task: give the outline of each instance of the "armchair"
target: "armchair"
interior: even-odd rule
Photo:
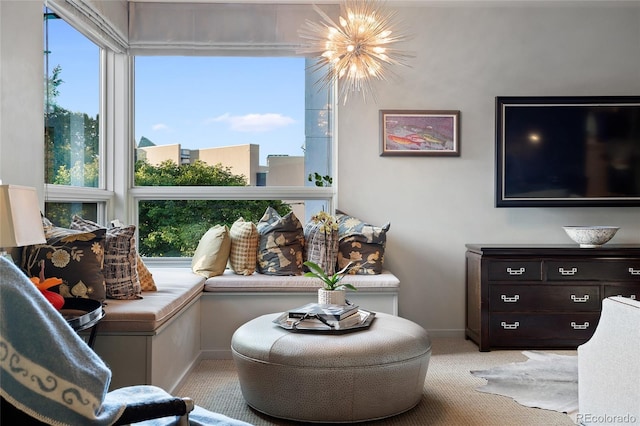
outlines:
[[[635,424],[640,421],[640,301],[617,296],[603,299],[601,318],[591,339],[578,348],[578,386],[579,412],[577,416],[578,424],[584,425],[621,424]]]
[[[40,425],[45,424],[76,425],[124,425],[154,419],[153,425],[205,425],[250,426],[246,423],[195,406],[190,398],[175,398],[159,387],[143,385],[124,387],[108,392],[112,372],[98,356],[71,327],[18,268],[5,258],[0,258],[0,424]]]

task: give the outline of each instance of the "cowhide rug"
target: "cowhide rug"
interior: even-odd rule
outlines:
[[[478,387],[478,391],[511,397],[521,405],[566,413],[574,419],[578,410],[578,365],[577,356],[556,354],[537,351],[523,351],[522,353],[529,358],[528,361],[512,363],[485,370],[470,371],[473,375],[487,380],[488,384]]]

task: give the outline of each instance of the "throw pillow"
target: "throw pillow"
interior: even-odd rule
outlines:
[[[135,234],[136,226],[130,226],[114,227],[106,230],[104,265],[103,271],[105,279],[106,297],[113,299],[140,299],[141,287],[137,270],[137,256]],[[69,228],[84,231],[92,231],[104,228],[94,222],[74,215]]]
[[[144,263],[142,258],[138,253],[137,258],[137,270],[141,288],[142,291],[157,291],[157,288],[155,282],[151,273]]]
[[[200,240],[192,259],[192,269],[194,273],[201,275],[207,278],[223,274],[226,267],[230,252],[231,244],[228,227],[224,225],[215,225],[206,232]]]
[[[292,211],[282,218],[275,209],[269,206],[257,225],[257,229],[260,234],[260,241],[258,253],[258,272],[267,275],[301,275],[302,271],[304,240],[304,232],[300,222]]]
[[[105,278],[103,272],[104,253],[106,230],[100,229],[90,232],[70,229],[53,226],[48,220],[43,220],[46,242],[47,243],[24,247],[22,257],[22,268],[29,277],[38,277],[40,272],[40,262],[43,261],[45,265],[45,278],[54,277],[62,279],[63,283],[56,290],[64,297],[76,297],[89,298],[102,301],[106,298]],[[55,286],[49,290],[56,291]]]
[[[229,259],[230,266],[236,274],[245,275],[250,275],[254,273],[256,269],[258,247],[260,238],[256,225],[252,222],[240,218],[233,223],[230,229],[229,233],[231,241],[231,247]]]
[[[341,213],[337,215],[339,239],[338,268],[342,269],[351,261],[355,267],[350,273],[369,275],[382,273],[382,269],[386,242],[386,234],[390,227],[390,222],[380,227],[368,224],[352,216]]]
[[[338,226],[335,218],[323,211],[312,216],[310,221],[304,226],[305,253],[304,260],[313,262],[322,268],[328,276],[335,274],[338,254]]]

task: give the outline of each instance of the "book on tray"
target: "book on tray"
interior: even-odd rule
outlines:
[[[330,320],[320,319],[316,317],[302,318],[294,318],[288,317],[286,321],[287,324],[294,328],[303,329],[334,330],[339,330],[356,326],[365,322],[371,314],[371,312],[356,309],[356,312],[355,312],[341,320]]]
[[[321,318],[327,321],[340,321],[358,312],[358,306],[350,304],[346,305],[321,304],[315,303],[309,303],[299,307],[288,311],[288,317],[292,319],[299,319],[305,317],[314,316],[318,318]]]

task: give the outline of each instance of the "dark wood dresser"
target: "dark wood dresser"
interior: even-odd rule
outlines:
[[[591,337],[599,321],[602,298],[618,295],[640,299],[640,245],[607,245],[597,248],[580,248],[576,245],[496,245],[466,244],[466,337],[478,344],[480,351],[503,348],[535,349],[546,348],[574,349]]]

